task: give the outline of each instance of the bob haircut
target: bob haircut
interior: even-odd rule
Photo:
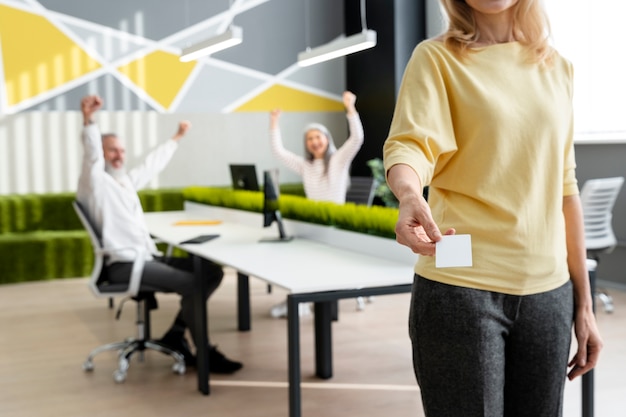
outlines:
[[[541,0],[519,0],[513,7],[513,33],[517,41],[524,45],[528,53],[528,58],[530,62],[550,64],[553,50],[548,41],[550,34],[550,25]],[[462,57],[466,57],[472,52],[472,48],[479,38],[480,33],[473,16],[472,8],[463,0],[440,0],[448,16],[449,23],[447,31],[443,35],[445,45]]]

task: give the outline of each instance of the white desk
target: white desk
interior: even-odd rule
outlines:
[[[288,334],[289,408],[291,417],[299,417],[301,413],[299,324],[298,303],[315,302],[316,362],[316,374],[323,379],[332,377],[331,303],[337,299],[410,292],[413,276],[414,255],[392,240],[296,222],[285,222],[286,230],[296,238],[288,242],[259,242],[260,237],[275,237],[278,233],[275,225],[269,228],[263,228],[260,214],[187,203],[185,211],[145,213],[150,233],[161,240],[179,247],[195,256],[198,275],[202,275],[202,258],[239,270],[239,328],[246,331],[246,319],[249,329],[249,297],[247,281],[250,275],[288,290]],[[198,351],[198,388],[205,394],[209,393],[208,376],[208,353]],[[206,305],[199,295],[195,306],[202,318],[198,324],[206,342]],[[178,243],[201,234],[220,234],[219,238],[200,244],[182,244]],[[212,220],[223,220],[219,225],[195,225],[175,226],[175,222],[183,220]],[[198,285],[202,285],[202,279],[197,279]]]

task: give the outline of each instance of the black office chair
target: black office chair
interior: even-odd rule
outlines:
[[[93,359],[98,354],[105,351],[118,351],[118,367],[113,374],[115,382],[120,383],[125,381],[130,363],[131,356],[138,351],[140,360],[143,360],[143,352],[148,349],[154,350],[170,356],[176,361],[172,367],[173,372],[182,375],[187,371],[183,355],[173,350],[150,337],[150,310],[157,308],[155,293],[158,289],[145,289],[139,290],[146,254],[135,248],[104,248],[101,239],[96,232],[86,212],[77,201],[73,201],[73,206],[81,222],[89,234],[94,251],[94,265],[89,282],[89,286],[95,296],[100,298],[119,297],[125,297],[119,305],[116,316],[118,320],[125,300],[130,299],[136,301],[137,311],[137,334],[135,338],[130,338],[123,341],[106,344],[98,347],[91,351],[83,365],[85,371],[93,371],[94,367]],[[133,265],[129,284],[112,284],[108,282],[105,260],[108,255],[122,250],[134,252],[136,256]]]
[[[368,177],[352,176],[350,179],[350,186],[346,194],[346,202],[371,206],[373,202],[377,185],[377,181],[372,177]]]
[[[599,264],[600,255],[612,252],[618,243],[612,228],[612,212],[616,200],[624,181],[624,177],[613,177],[586,180],[581,191],[581,199],[583,212],[587,257],[594,260]],[[613,299],[606,291],[597,291],[595,295],[603,304],[605,312],[609,313],[613,312]]]

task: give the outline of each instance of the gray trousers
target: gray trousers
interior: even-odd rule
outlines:
[[[176,293],[181,295],[181,307],[169,331],[184,333],[185,327],[190,330],[193,340],[197,347],[198,338],[195,334],[195,314],[193,301],[194,289],[194,282],[193,263],[191,258],[159,258],[146,262],[143,271],[140,289],[170,293]],[[133,263],[118,262],[108,266],[108,278],[111,283],[128,283]],[[222,266],[209,262],[209,274],[206,278],[208,291],[205,295],[206,301],[220,284],[223,277],[223,271]]]
[[[409,323],[409,332],[412,343],[415,374],[420,387],[423,406],[426,417],[561,417],[573,318],[573,297],[571,281],[556,290],[533,295],[518,296],[458,287],[439,283],[416,275],[413,286]]]

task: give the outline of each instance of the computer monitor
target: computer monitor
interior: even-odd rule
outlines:
[[[269,227],[275,222],[278,228],[279,234],[278,238],[265,238],[260,241],[273,242],[288,241],[292,240],[292,236],[288,236],[285,232],[281,214],[279,208],[279,196],[280,194],[278,176],[278,169],[274,169],[264,171],[264,179],[263,188],[264,194],[263,217],[263,227]]]
[[[259,191],[259,185],[256,173],[255,165],[249,164],[229,164],[233,189],[238,190]]]

